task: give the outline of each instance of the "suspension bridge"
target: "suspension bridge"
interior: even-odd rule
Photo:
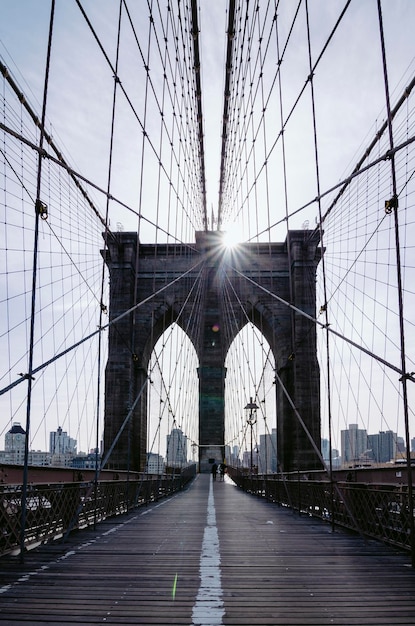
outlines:
[[[409,0],[398,3],[317,0],[209,3],[202,0],[129,2],[122,0],[21,3],[4,0],[1,34],[1,308],[0,437],[18,423],[24,436],[23,450],[1,465],[1,620],[11,623],[276,624],[414,624],[415,539],[411,456],[414,416],[414,252],[413,247],[415,62],[412,43],[415,9]],[[32,463],[36,451],[47,450],[50,432],[63,428],[91,460],[90,468],[39,467]],[[375,467],[375,451],[368,444],[339,466],[349,428],[368,435],[389,433],[393,439],[391,464]],[[212,480],[212,463],[227,463],[226,480]],[[162,472],[149,472],[149,456],[170,461]],[[180,433],[180,452],[165,448]]]

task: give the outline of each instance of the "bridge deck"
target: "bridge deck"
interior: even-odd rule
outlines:
[[[86,531],[72,536],[64,546],[58,543],[44,546],[27,554],[24,567],[11,557],[0,559],[0,622],[29,625],[62,624],[121,624],[240,625],[322,625],[326,624],[367,625],[415,624],[415,575],[407,557],[381,545],[339,532],[332,533],[327,525],[280,508],[243,493],[229,482],[212,484],[209,476],[199,475],[187,491],[129,515],[100,524],[97,531]]]

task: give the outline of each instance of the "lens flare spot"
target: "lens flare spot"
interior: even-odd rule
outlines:
[[[176,573],[173,583],[172,594],[172,598],[174,601],[176,594],[177,584],[178,574]]]

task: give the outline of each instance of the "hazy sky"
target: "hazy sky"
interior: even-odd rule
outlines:
[[[319,66],[315,81],[322,183],[324,189],[346,174],[363,143],[385,116],[376,4],[375,0],[353,1],[330,47],[330,53]],[[87,177],[105,187],[107,172],[105,156],[108,152],[108,126],[112,96],[110,72],[94,42],[76,2],[56,2],[55,25],[48,106],[48,119],[57,141],[73,164]],[[217,209],[219,181],[220,144],[223,103],[224,63],[226,48],[227,4],[225,0],[201,0],[200,5],[200,29],[203,101],[206,153],[208,206]],[[0,52],[39,111],[42,94],[50,2],[35,0],[2,0],[2,18],[0,26]],[[415,21],[415,6],[410,0],[394,0],[382,3],[383,7],[391,94],[400,95],[413,67],[413,29]],[[287,145],[288,157],[298,160],[298,168],[290,168],[293,208],[309,198],[314,191],[308,187],[309,168],[306,161],[311,147],[308,129],[309,115],[308,101],[295,116],[294,130]],[[116,157],[124,176],[114,179],[114,194],[134,207],[137,202],[135,150],[128,138],[130,119],[119,120],[119,134],[123,142],[123,154]],[[113,0],[88,1],[82,3],[112,59],[115,51],[118,3]],[[310,4],[310,19],[314,56],[318,54],[345,3],[340,1],[313,0]],[[286,94],[286,111],[303,83],[306,48],[303,32],[299,32],[292,53],[287,57]],[[140,83],[131,74],[130,38],[126,36],[121,52],[120,75],[134,98]],[[296,3],[280,2],[279,18],[289,26]],[[141,12],[137,27],[147,28],[147,2],[130,3]],[[121,222],[130,219],[119,209]],[[270,127],[270,144],[276,131]]]
[[[320,162],[320,181],[323,192],[348,175],[385,118],[385,101],[376,0],[353,0],[314,78]],[[47,114],[47,128],[73,167],[101,188],[107,186],[109,137],[113,84],[113,77],[74,0],[56,1],[56,8]],[[202,80],[208,212],[217,212],[226,44],[227,4],[226,0],[200,0],[201,76]],[[46,0],[1,0],[0,53],[35,110],[40,116],[50,7]],[[172,232],[175,218],[167,216],[168,183],[161,187],[161,199],[155,202],[158,166],[147,151],[144,169],[140,171],[141,149],[141,132],[128,107],[120,98],[116,124],[112,194],[150,219],[160,210],[159,223]],[[289,210],[293,212],[316,196],[313,134],[310,98],[305,98],[296,109],[285,132]],[[396,101],[415,72],[414,54],[415,3],[411,0],[384,0],[382,4],[392,102]],[[264,240],[279,240],[285,237],[285,224],[268,231],[269,226],[284,217],[283,206],[281,154],[279,148],[270,153],[268,189],[263,185],[265,176],[259,177],[257,212],[260,230],[265,229]],[[282,67],[285,116],[293,104],[307,76],[307,41],[304,35],[305,15],[303,11]],[[119,77],[139,112],[144,115],[143,88],[145,73],[139,61],[131,30],[124,24],[120,55]],[[111,59],[115,59],[118,7],[117,0],[86,0],[82,3]],[[314,60],[318,56],[345,2],[338,0],[309,0],[311,41]],[[258,142],[258,166],[276,138],[280,127],[275,89],[266,114],[266,138]],[[137,215],[116,204],[110,206],[111,227],[115,230],[120,223],[125,230],[137,229]],[[137,0],[128,4],[144,44],[148,26],[147,1]],[[278,10],[282,42],[288,32],[297,3],[292,0],[282,0]],[[313,228],[317,215],[316,204],[292,218],[289,227],[298,228],[307,220]],[[147,130],[156,142],[160,141],[158,117],[150,110],[147,114]],[[244,237],[256,235],[251,223],[248,232],[239,219],[235,225],[224,225]],[[267,70],[266,90],[275,76],[276,58],[271,55],[265,66]],[[173,233],[180,239],[192,242],[194,234],[187,224]],[[155,229],[145,224],[141,226],[143,239],[155,241]],[[90,188],[90,193],[103,215],[106,199]],[[162,85],[157,66],[150,74],[157,89]],[[165,165],[169,160],[169,152],[164,144],[160,150]],[[23,422],[24,404],[15,414]],[[3,432],[10,422],[4,417]],[[271,199],[266,213],[267,194]],[[352,422],[352,414],[344,418]]]

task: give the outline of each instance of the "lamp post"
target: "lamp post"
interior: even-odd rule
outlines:
[[[253,466],[253,427],[257,420],[256,416],[256,412],[259,407],[253,401],[252,397],[250,397],[250,402],[245,406],[245,410],[247,413],[247,422],[250,426],[251,431],[250,452],[250,473],[252,476]]]

